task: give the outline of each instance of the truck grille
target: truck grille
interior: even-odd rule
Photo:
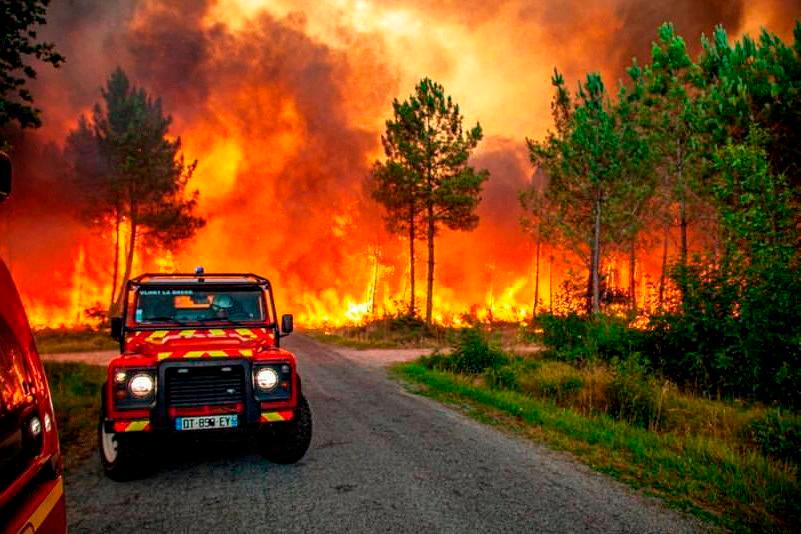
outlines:
[[[191,366],[166,369],[165,380],[167,405],[175,407],[185,407],[234,403],[242,401],[244,394],[244,368],[240,365],[225,365],[221,366]]]

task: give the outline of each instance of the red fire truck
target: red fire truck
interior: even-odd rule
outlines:
[[[120,342],[121,355],[110,362],[101,400],[102,411],[98,431],[99,452],[105,472],[112,479],[123,480],[137,476],[153,464],[151,452],[158,440],[221,433],[248,433],[254,435],[264,456],[275,463],[295,463],[305,455],[311,441],[312,429],[311,409],[303,394],[294,354],[280,347],[280,339],[293,331],[292,315],[283,315],[279,329],[270,281],[260,276],[251,274],[207,274],[199,267],[193,274],[146,274],[131,280],[126,287],[123,315],[112,319],[112,336]]]

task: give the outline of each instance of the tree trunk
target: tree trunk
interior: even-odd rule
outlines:
[[[636,240],[633,238],[630,246],[629,271],[629,295],[632,311],[636,313],[637,309],[636,292],[636,278],[635,274],[636,264]]]
[[[595,206],[595,211],[594,232],[592,244],[592,269],[591,273],[592,279],[592,314],[600,314],[600,246],[601,224],[601,200],[599,195],[596,195]]]
[[[119,255],[120,237],[121,215],[118,209],[115,215],[115,235],[114,244],[115,248],[114,255],[114,261],[112,283],[109,307],[109,315],[111,315],[117,298],[117,286],[119,271]]]
[[[551,314],[553,314],[553,279],[552,275],[553,259],[553,255],[549,255],[549,309]]]
[[[126,294],[125,288],[127,283],[130,278],[135,251],[137,232],[137,222],[135,216],[132,215],[130,222],[130,236],[127,248],[125,270],[120,285],[120,289],[115,307],[115,313],[119,315],[122,311]]]
[[[658,300],[658,307],[660,311],[663,309],[664,301],[664,292],[665,288],[667,264],[668,246],[669,234],[670,228],[669,223],[666,222],[664,226],[663,247],[662,253],[661,270],[659,283]]]
[[[412,205],[409,211],[409,247],[410,269],[410,297],[409,310],[408,312],[410,317],[416,317],[415,289],[415,250],[414,246],[415,242],[415,231],[414,208]]]
[[[433,301],[434,266],[435,265],[434,256],[434,233],[435,225],[433,209],[433,205],[429,201],[428,212],[428,230],[427,234],[428,242],[428,265],[427,288],[426,315],[426,324],[432,325]]]
[[[536,245],[535,262],[535,283],[534,300],[532,312],[532,316],[536,318],[537,312],[537,308],[539,304],[539,295],[540,263],[540,257],[541,239],[538,231],[537,233]]]

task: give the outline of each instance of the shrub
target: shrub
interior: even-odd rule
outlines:
[[[486,369],[499,367],[509,362],[509,358],[502,350],[491,344],[488,336],[478,326],[460,331],[456,345],[456,349],[451,357],[453,366],[451,370],[458,373],[475,375],[483,373]]]
[[[781,460],[788,461],[801,465],[801,416],[792,414],[777,409],[773,409],[766,412],[764,416],[753,421],[748,428],[754,441],[758,444],[764,453]]]
[[[548,349],[551,356],[559,360],[583,362],[599,359],[609,362],[615,358],[624,359],[634,352],[638,352],[644,341],[642,333],[629,327],[625,319],[609,316],[586,317],[573,314],[562,316],[544,314],[537,317],[538,325],[543,329],[543,342]]]
[[[647,373],[645,368],[636,356],[632,356],[618,364],[615,375],[608,388],[609,410],[611,415],[617,418],[642,427],[657,430],[660,426],[664,417],[662,412],[663,398],[663,393],[656,383],[655,378]]]

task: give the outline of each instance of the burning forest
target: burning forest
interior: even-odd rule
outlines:
[[[586,72],[600,71],[612,96],[635,56],[647,63],[659,23],[671,19],[695,56],[701,52],[700,37],[722,24],[733,38],[766,27],[785,40],[792,34],[790,6],[780,1],[681,3],[618,0],[593,7],[565,9],[561,3],[500,2],[496,4],[444,2],[432,7],[420,2],[308,2],[180,1],[81,1],[53,1],[40,34],[67,59],[57,69],[41,67],[29,86],[41,114],[42,128],[20,130],[12,123],[2,130],[19,178],[13,201],[0,215],[0,252],[15,276],[34,326],[73,326],[95,322],[113,306],[121,279],[147,271],[190,271],[201,264],[209,271],[256,271],[274,280],[282,309],[292,310],[304,326],[338,325],[407,312],[411,294],[410,269],[415,267],[418,311],[426,306],[426,240],[416,242],[417,259],[410,267],[408,236],[387,232],[384,208],[370,192],[375,162],[386,159],[381,141],[394,99],[402,101],[426,75],[439,82],[460,106],[466,127],[480,122],[484,137],[470,154],[470,167],[488,172],[475,207],[477,222],[467,232],[438,228],[432,320],[445,325],[488,319],[521,322],[531,317],[535,307],[561,310],[582,305],[569,289],[587,282],[587,263],[567,242],[532,229],[532,204],[520,205],[520,193],[546,187],[545,163],[532,164],[525,137],[540,143],[554,129],[548,80],[557,66],[571,91]],[[132,249],[131,213],[96,210],[97,199],[76,184],[76,173],[86,179],[87,170],[77,170],[67,142],[81,127],[96,128],[96,113],[106,105],[102,92],[118,69],[170,119],[163,130],[176,158],[183,157],[182,186],[171,194],[191,209],[191,231],[158,239],[143,226]],[[628,294],[638,309],[649,309],[677,289],[665,281],[665,266],[681,256],[680,225],[651,222],[638,242],[636,256],[620,249],[604,256],[598,268],[607,295]],[[706,251],[705,228],[689,226],[690,253]]]

